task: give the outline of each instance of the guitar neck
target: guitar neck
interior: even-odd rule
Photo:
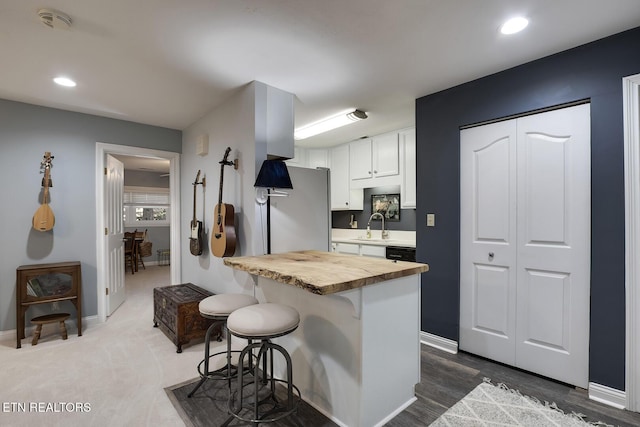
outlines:
[[[219,162],[221,166],[220,169],[220,181],[219,188],[218,211],[218,222],[220,222],[221,216],[222,198],[223,188],[224,170],[224,166],[229,164],[228,160],[228,156],[232,148],[228,147],[226,148],[222,161]]]
[[[50,172],[49,167],[48,165],[45,169],[45,175],[43,181],[43,199],[42,204],[48,204],[48,200],[50,181]]]
[[[218,209],[218,214],[219,216],[221,212],[222,198],[223,187],[224,171],[224,164],[221,164],[220,179],[219,190]]]
[[[196,191],[197,183],[194,183],[193,202],[193,217],[192,224],[196,224]]]

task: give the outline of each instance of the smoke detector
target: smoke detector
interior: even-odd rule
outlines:
[[[40,19],[43,24],[50,28],[61,29],[69,29],[73,20],[66,14],[62,12],[52,9],[48,9],[44,8],[38,10],[38,15]]]

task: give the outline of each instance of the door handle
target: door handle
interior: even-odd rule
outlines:
[[[493,260],[494,256],[494,252],[489,252],[488,254],[489,260]]]

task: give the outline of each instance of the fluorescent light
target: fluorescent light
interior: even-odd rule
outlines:
[[[294,138],[297,140],[305,139],[318,134],[323,133],[354,122],[365,119],[368,117],[366,113],[360,110],[356,110],[350,109],[299,128],[294,131]]]
[[[53,79],[54,82],[59,85],[67,87],[74,87],[76,86],[76,82],[69,78],[60,76]]]
[[[510,19],[503,24],[501,28],[501,33],[506,35],[518,33],[528,26],[528,21],[527,19],[523,17],[516,17],[511,19]]]

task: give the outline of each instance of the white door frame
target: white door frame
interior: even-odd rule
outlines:
[[[105,284],[106,278],[106,269],[104,205],[104,169],[106,165],[106,154],[127,155],[161,158],[170,160],[170,207],[171,211],[170,222],[170,239],[171,261],[170,266],[171,284],[180,284],[181,261],[180,248],[180,176],[179,163],[180,157],[179,153],[97,142],[96,149],[96,239],[97,297],[98,321],[105,322],[107,317]]]
[[[624,151],[625,180],[625,270],[626,306],[626,369],[625,388],[627,401],[625,406],[628,410],[640,412],[640,368],[638,364],[640,357],[640,299],[640,270],[639,266],[640,254],[640,74],[632,76],[623,78]]]

